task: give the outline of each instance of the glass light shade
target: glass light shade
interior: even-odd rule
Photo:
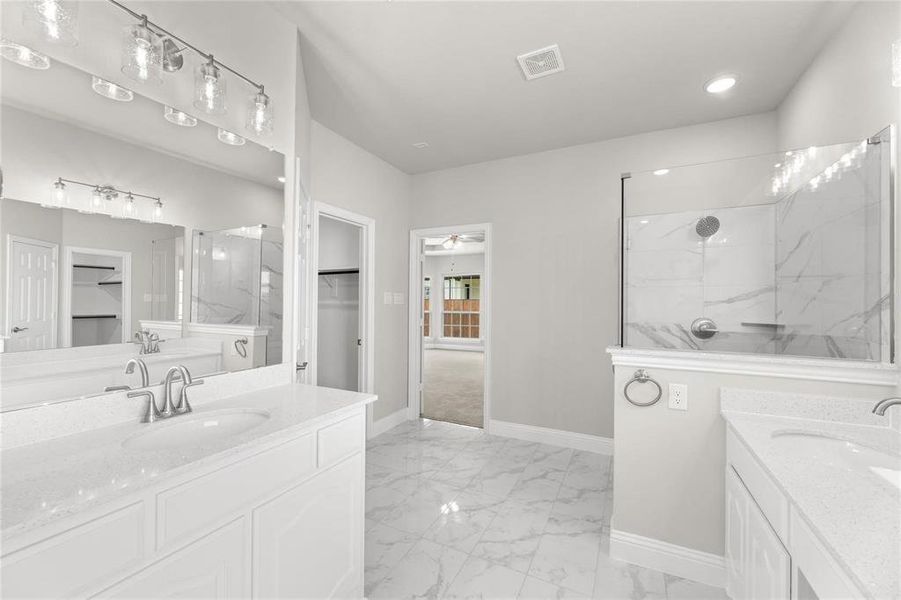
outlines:
[[[257,135],[261,136],[271,134],[273,118],[272,106],[270,98],[264,92],[258,92],[250,97],[246,124],[246,128]]]
[[[193,127],[197,125],[197,119],[189,114],[177,110],[169,106],[164,106],[164,118],[171,123],[185,127]]]
[[[237,146],[241,146],[245,144],[246,140],[242,137],[234,133],[221,128],[219,128],[217,138],[222,142],[226,144]]]
[[[122,208],[122,214],[123,218],[135,218],[137,214],[135,200],[132,194],[127,194],[123,201]]]
[[[65,183],[58,179],[53,185],[51,192],[51,206],[55,206],[59,207],[68,206],[69,202],[69,197]]]
[[[119,85],[96,76],[92,76],[92,89],[98,94],[109,99],[124,102],[128,102],[133,100],[134,96],[133,92]]]
[[[195,70],[195,83],[194,106],[208,114],[224,114],[226,110],[226,82],[221,76],[220,69],[210,62],[199,65]]]
[[[153,222],[160,222],[163,216],[163,205],[161,201],[157,200],[154,204],[151,215]]]
[[[95,211],[99,210],[102,206],[103,199],[103,195],[99,187],[95,187],[91,195],[91,209]]]
[[[45,55],[23,45],[4,39],[0,39],[0,55],[7,60],[26,67],[39,70],[47,70],[50,66],[50,59]]]
[[[78,17],[78,0],[31,0],[23,13],[23,20],[26,27],[37,32],[48,41],[56,44],[72,46],[77,45]]]
[[[162,64],[163,44],[162,39],[145,25],[141,23],[125,27],[122,41],[121,72],[137,82],[158,84],[162,82]]]
[[[892,85],[895,87],[901,87],[901,38],[892,44]]]

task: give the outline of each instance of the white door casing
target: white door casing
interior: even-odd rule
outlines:
[[[10,337],[6,345],[6,351],[34,350],[55,348],[57,343],[58,319],[58,289],[59,285],[58,254],[58,244],[8,234],[7,247],[7,286],[6,321],[7,329],[3,334]]]

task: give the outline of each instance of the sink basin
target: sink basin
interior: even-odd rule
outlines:
[[[167,449],[202,444],[228,438],[256,427],[266,422],[270,416],[269,411],[253,409],[233,409],[178,416],[165,421],[148,424],[145,430],[125,440],[122,445],[127,449],[138,450]]]
[[[895,455],[846,440],[822,434],[791,431],[778,431],[771,434],[774,441],[787,451],[799,454],[807,458],[812,458],[823,464],[854,471],[869,471],[901,490],[901,456]]]

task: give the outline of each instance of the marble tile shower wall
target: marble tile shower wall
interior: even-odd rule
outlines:
[[[260,325],[269,329],[267,337],[267,364],[281,363],[282,345],[283,278],[284,273],[283,262],[283,244],[280,230],[271,231],[267,230],[272,239],[263,238],[261,245],[261,274],[260,297]]]
[[[885,209],[880,192],[880,163],[875,158],[862,161],[860,168],[844,172],[841,177],[822,183],[814,190],[807,186],[780,200],[776,208],[776,319],[785,325],[778,336],[776,352],[785,354],[872,360],[882,360],[883,327],[887,327],[890,304],[881,268],[883,248],[882,213]]]
[[[770,353],[774,351],[772,328],[742,323],[773,324],[775,314],[775,207],[771,204],[630,217],[626,219],[625,310],[625,346]],[[697,339],[690,331],[691,322],[700,317],[708,317],[716,323],[719,333],[707,340]],[[695,231],[699,219],[709,215],[719,218],[720,228],[706,240]]]
[[[209,232],[201,236],[200,243],[196,245],[199,256],[195,255],[192,291],[192,320],[198,323],[248,325],[259,325],[259,294],[261,265],[259,240],[240,236],[229,235],[219,232]]]

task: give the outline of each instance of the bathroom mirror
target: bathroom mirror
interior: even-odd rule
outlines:
[[[0,142],[3,172],[0,211],[0,411],[103,394],[105,390],[142,387],[140,372],[125,373],[125,363],[137,357],[146,363],[149,384],[158,384],[169,367],[183,363],[197,377],[276,364],[282,361],[284,170],[284,155],[204,121],[201,114],[183,113],[141,95],[139,83],[128,89],[116,84],[98,85],[96,76],[55,58],[47,69],[34,69],[4,61],[0,73]]]

